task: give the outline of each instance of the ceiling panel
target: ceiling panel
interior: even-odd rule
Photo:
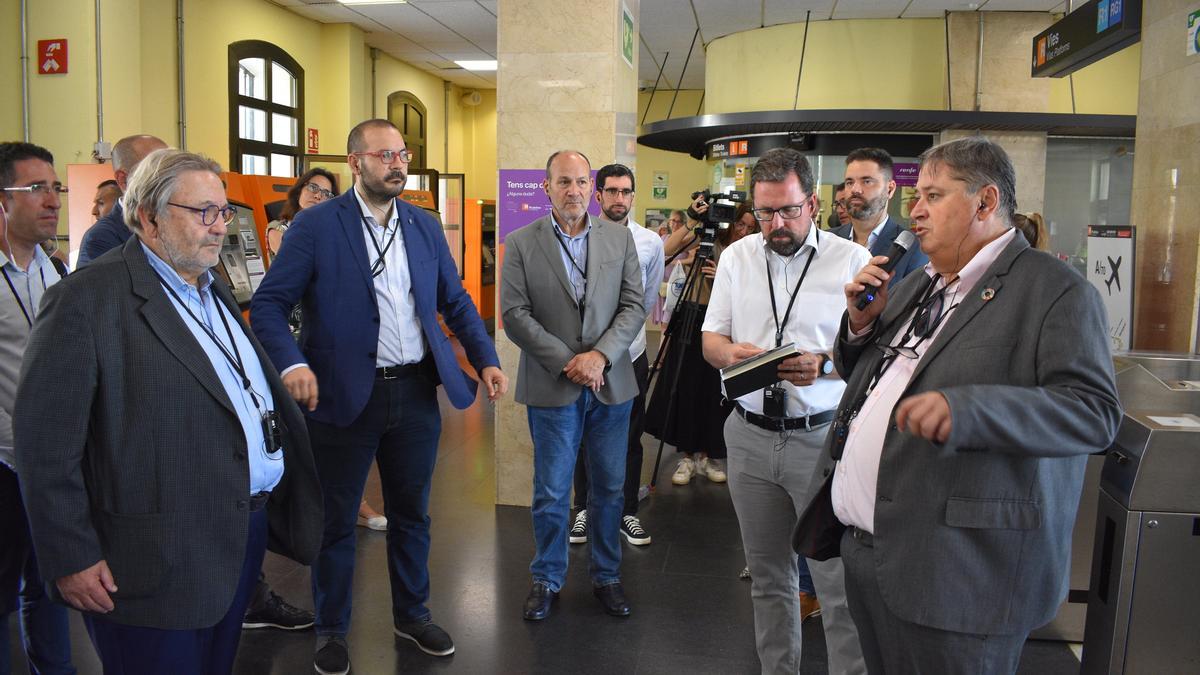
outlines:
[[[838,0],[832,19],[871,19],[898,18],[909,4],[911,0]]]
[[[766,26],[798,22],[804,22],[807,11],[811,11],[810,21],[825,20],[830,18],[835,5],[835,0],[766,0],[763,21]]]
[[[717,38],[734,33],[761,27],[762,23],[761,2],[728,2],[728,0],[692,0],[699,17],[702,37],[706,44]]]
[[[979,8],[986,11],[1051,11],[1057,6],[1066,4],[1060,0],[988,0]],[[1081,0],[1079,4],[1083,4]]]
[[[480,5],[472,0],[424,0],[419,3],[415,3],[418,8],[479,48],[491,54],[490,58],[495,58],[496,44],[497,39],[495,17]]]

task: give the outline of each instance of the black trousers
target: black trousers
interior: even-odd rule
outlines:
[[[632,362],[639,391],[633,402],[630,415],[624,487],[624,509],[622,515],[636,515],[638,507],[638,496],[643,456],[641,438],[643,434],[649,365],[646,352]],[[588,493],[588,482],[586,468],[586,445],[582,445],[578,454],[574,476],[574,503],[576,512],[586,508]]]

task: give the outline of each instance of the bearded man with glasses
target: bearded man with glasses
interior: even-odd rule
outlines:
[[[812,169],[802,154],[789,148],[765,152],[752,170],[753,214],[763,230],[733,244],[722,253],[702,330],[704,357],[718,370],[786,343],[794,343],[802,352],[781,362],[778,371],[779,384],[738,397],[723,429],[728,455],[728,485],[738,518],[751,577],[757,648],[763,673],[797,673],[801,665],[801,613],[796,556],[789,545],[790,534],[804,505],[808,502],[810,480],[844,384],[829,358],[843,310],[842,288],[869,259],[867,249],[818,229],[815,223],[816,202]],[[857,635],[846,606],[840,563],[809,563],[816,591],[821,600],[830,674],[864,673]]]
[[[316,555],[320,538],[319,489],[301,413],[243,320],[228,286],[212,273],[235,212],[227,202],[218,165],[203,156],[164,148],[150,153],[130,177],[123,216],[134,238],[45,291],[30,335],[13,420],[17,467],[40,570],[55,599],[81,611],[105,672],[202,675],[231,673],[246,610],[267,546],[304,564]]]
[[[352,190],[299,212],[289,229],[286,241],[251,302],[252,325],[294,398],[304,407],[324,496],[325,522],[321,552],[311,570],[318,640],[313,664],[318,673],[347,673],[350,665],[346,640],[350,627],[357,516],[370,463],[378,463],[388,525],[387,554],[395,633],[430,655],[445,656],[455,652],[451,637],[433,622],[428,608],[430,531],[428,503],[441,426],[436,390],[442,384],[452,405],[463,410],[475,402],[477,382],[459,368],[454,349],[438,322],[439,314],[458,339],[492,402],[507,391],[507,379],[475,305],[463,288],[440,225],[423,210],[398,199],[405,186],[410,155],[399,130],[387,120],[373,119],[358,124],[347,137],[348,164],[356,180]],[[299,344],[293,339],[287,318],[298,302],[305,317]]]
[[[1097,291],[1068,265],[1031,247],[1011,222],[1016,207],[1014,167],[1002,147],[978,135],[938,145],[922,154],[912,229],[930,263],[889,290],[884,256],[875,257],[843,289],[848,309],[838,334],[834,360],[848,383],[813,486],[815,498],[794,534],[797,550],[822,559],[841,555],[848,598],[870,673],[1015,673],[1027,634],[1053,618],[1067,592],[1071,540],[1087,456],[1109,447],[1122,416],[1115,386],[1104,305]],[[877,288],[875,300],[859,308],[859,297],[868,287]]]

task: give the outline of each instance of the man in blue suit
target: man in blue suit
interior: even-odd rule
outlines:
[[[299,213],[288,231],[286,242],[251,302],[252,325],[291,393],[308,412],[308,428],[324,495],[325,528],[321,552],[311,567],[318,640],[314,666],[322,674],[349,672],[346,636],[349,630],[357,512],[371,460],[378,462],[388,523],[388,560],[395,633],[431,655],[445,656],[455,651],[450,635],[433,623],[426,603],[429,596],[428,556],[430,544],[428,502],[441,425],[435,387],[442,384],[452,405],[464,410],[475,401],[476,383],[459,368],[452,344],[439,325],[438,313],[460,341],[493,402],[507,390],[507,379],[477,309],[462,287],[440,225],[424,211],[398,199],[404,188],[410,156],[399,129],[386,120],[374,119],[359,124],[348,134],[348,162],[355,179],[354,190]],[[296,302],[301,304],[304,317],[298,346],[286,320]]]
[[[887,255],[892,244],[904,227],[888,216],[887,204],[897,188],[893,176],[893,158],[886,150],[879,148],[859,148],[847,155],[843,199],[850,216],[850,223],[830,230],[836,234],[868,248],[873,256]],[[889,285],[894,285],[914,270],[923,268],[929,259],[917,245],[910,247],[894,268],[895,273]]]

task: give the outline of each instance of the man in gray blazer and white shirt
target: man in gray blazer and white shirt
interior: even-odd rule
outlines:
[[[1016,206],[1014,169],[1004,150],[984,137],[971,137],[936,146],[923,154],[912,227],[931,263],[888,291],[882,256],[876,257],[844,288],[849,307],[838,336],[834,362],[849,382],[813,484],[833,481],[816,495],[837,516],[814,528],[815,519],[801,521],[796,533],[798,547],[825,531],[828,556],[839,543],[849,601],[870,673],[1013,673],[1029,631],[1051,619],[1066,594],[1071,537],[1087,455],[1107,448],[1121,419],[1101,298],[1085,279],[1051,256],[1032,249],[1010,223]],[[878,287],[876,300],[859,310],[856,299],[867,286]],[[837,540],[838,521],[848,526]]]
[[[531,568],[533,583],[522,614],[526,620],[544,620],[566,577],[572,476],[580,440],[587,442],[588,457],[591,570],[594,592],[605,611],[614,616],[629,616],[630,610],[619,576],[621,554],[619,530],[630,405],[639,390],[628,350],[644,320],[641,274],[634,239],[625,227],[589,218],[587,210],[594,186],[587,157],[575,151],[558,151],[548,158],[544,188],[552,203],[552,213],[510,234],[505,242],[500,301],[505,331],[521,351],[515,399],[526,405],[534,450],[534,490],[532,510],[536,552]]]

